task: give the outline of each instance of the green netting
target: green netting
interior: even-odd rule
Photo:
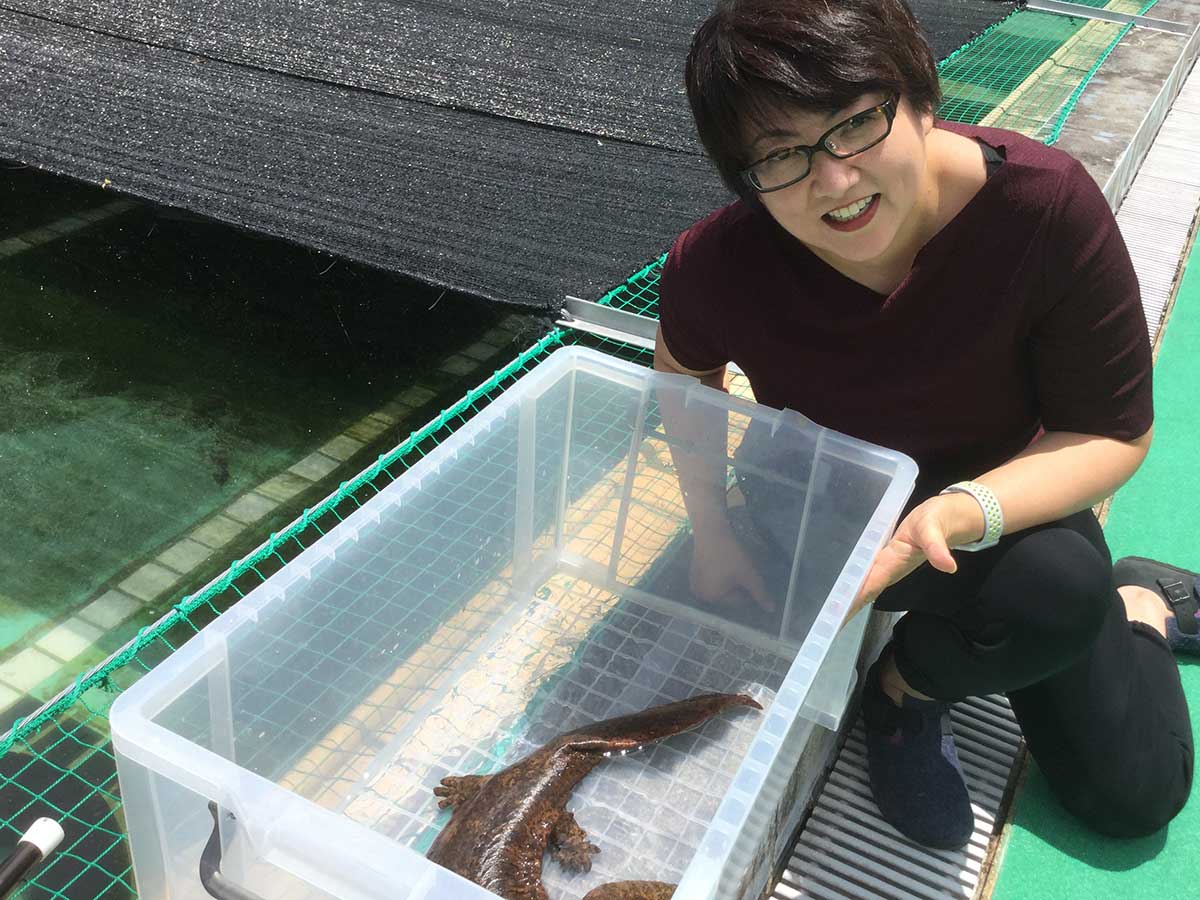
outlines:
[[[1053,145],[1085,86],[1131,26],[1030,10],[1018,10],[962,49],[944,60],[939,66],[944,98],[937,114],[945,120],[1007,128]],[[1085,5],[1138,15],[1155,4],[1139,0],[1091,0]]]
[[[629,345],[555,329],[389,453],[246,557],[233,563],[225,575],[197,594],[183,597],[160,622],[141,631],[125,648],[102,665],[78,677],[72,688],[32,716],[17,721],[0,743],[0,832],[8,845],[40,814],[61,820],[67,835],[62,848],[23,890],[21,897],[124,900],[135,896],[106,715],[116,695],[408,469],[556,347],[578,342],[648,365],[651,354]],[[946,100],[939,112],[944,118],[1010,127],[1052,143],[1088,79],[1126,30],[1118,26],[1019,10],[944,61],[941,68]],[[658,284],[664,254],[602,298],[600,302],[648,316],[657,316]],[[1083,0],[1089,5],[1140,12],[1153,4]]]
[[[341,484],[337,491],[245,558],[234,562],[223,576],[195,595],[183,597],[160,622],[139,632],[129,644],[101,666],[79,677],[71,689],[30,717],[18,721],[0,743],[0,799],[5,839],[10,846],[34,818],[46,814],[61,821],[67,835],[60,853],[23,889],[25,897],[88,898],[134,896],[131,865],[121,820],[114,759],[108,733],[107,712],[116,696],[226,609],[333,528],[449,436],[556,347],[579,342],[647,365],[651,356],[640,348],[555,329],[354,479]],[[648,309],[656,300],[657,260],[602,299],[617,304],[643,302]]]

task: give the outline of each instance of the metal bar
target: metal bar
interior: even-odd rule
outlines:
[[[1131,24],[1138,27],[1181,35],[1191,34],[1191,27],[1181,23],[1145,16],[1123,13],[1103,8],[1098,8],[1062,0],[1028,0],[1027,9],[1049,12],[1074,17],[1085,18],[1123,24]]]
[[[568,296],[561,311],[562,315],[557,324],[574,329],[621,341],[653,351],[658,324],[657,320],[579,298]]]
[[[658,324],[655,319],[568,295],[556,324],[560,326],[606,338],[620,341],[650,351],[654,350]],[[726,365],[729,372],[735,374],[745,374],[735,363],[731,362]]]
[[[1102,190],[1113,211],[1119,208],[1152,144],[1200,51],[1200,26],[1191,34],[1166,81],[1110,175]]]

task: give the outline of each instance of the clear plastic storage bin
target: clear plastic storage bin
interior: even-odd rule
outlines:
[[[230,897],[484,900],[492,894],[424,858],[448,816],[431,791],[444,775],[494,772],[572,727],[706,692],[748,692],[764,711],[740,708],[636,754],[604,761],[578,785],[568,806],[601,851],[588,874],[570,875],[547,858],[542,878],[552,900],[576,900],[597,884],[628,878],[678,882],[677,900],[696,900],[743,891],[727,869],[750,812],[779,803],[766,776],[802,723],[837,728],[851,687],[863,619],[840,630],[848,605],[911,492],[917,467],[906,457],[827,430],[790,411],[777,411],[585,349],[555,352],[416,465],[121,695],[111,710],[112,733],[141,900],[207,898],[201,875]],[[767,584],[769,609],[737,594],[716,605],[696,601],[688,587],[693,535],[677,472],[693,475],[689,494],[725,500],[733,532]]]

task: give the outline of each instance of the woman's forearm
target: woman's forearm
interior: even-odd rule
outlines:
[[[726,454],[728,435],[728,417],[723,409],[701,405],[686,415],[682,409],[681,398],[673,392],[666,392],[661,399],[661,412],[684,502],[696,540],[704,544],[711,538],[719,538],[731,530],[727,516],[726,477]],[[663,344],[660,333],[656,342],[654,367],[657,371],[694,376],[706,386],[723,391],[725,369],[700,374],[680,368]]]
[[[681,398],[673,392],[667,392],[660,399],[660,409],[682,495],[696,539],[703,543],[710,537],[718,537],[730,529],[727,515],[725,454],[728,429],[727,415],[723,409],[702,405],[686,414],[681,407]]]
[[[1003,512],[1005,533],[1010,533],[1056,520],[1094,505],[1111,495],[1132,476],[1147,455],[1153,430],[1130,442],[1091,435],[1068,432],[1048,432],[1011,460],[975,478],[995,493]],[[955,504],[956,513],[951,544],[965,543],[981,538],[984,526],[982,512],[969,495],[946,495],[946,502]]]

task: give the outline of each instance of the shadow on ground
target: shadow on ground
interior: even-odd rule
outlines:
[[[1021,808],[1020,827],[1062,853],[1068,855],[1093,868],[1111,871],[1124,871],[1134,869],[1159,855],[1166,845],[1169,827],[1144,838],[1134,839],[1119,839],[1106,837],[1088,829],[1059,804],[1039,769],[1033,762],[1020,799]]]
[[[1168,826],[1153,834],[1142,838],[1122,839],[1107,837],[1089,829],[1067,811],[1054,796],[1046,779],[1038,768],[1036,762],[1031,761],[1029,775],[1019,796],[1015,826],[1054,849],[1075,859],[1094,869],[1115,872],[1134,870],[1162,854],[1167,846],[1172,826]],[[1200,674],[1200,660],[1187,657],[1176,657],[1185,685]]]

